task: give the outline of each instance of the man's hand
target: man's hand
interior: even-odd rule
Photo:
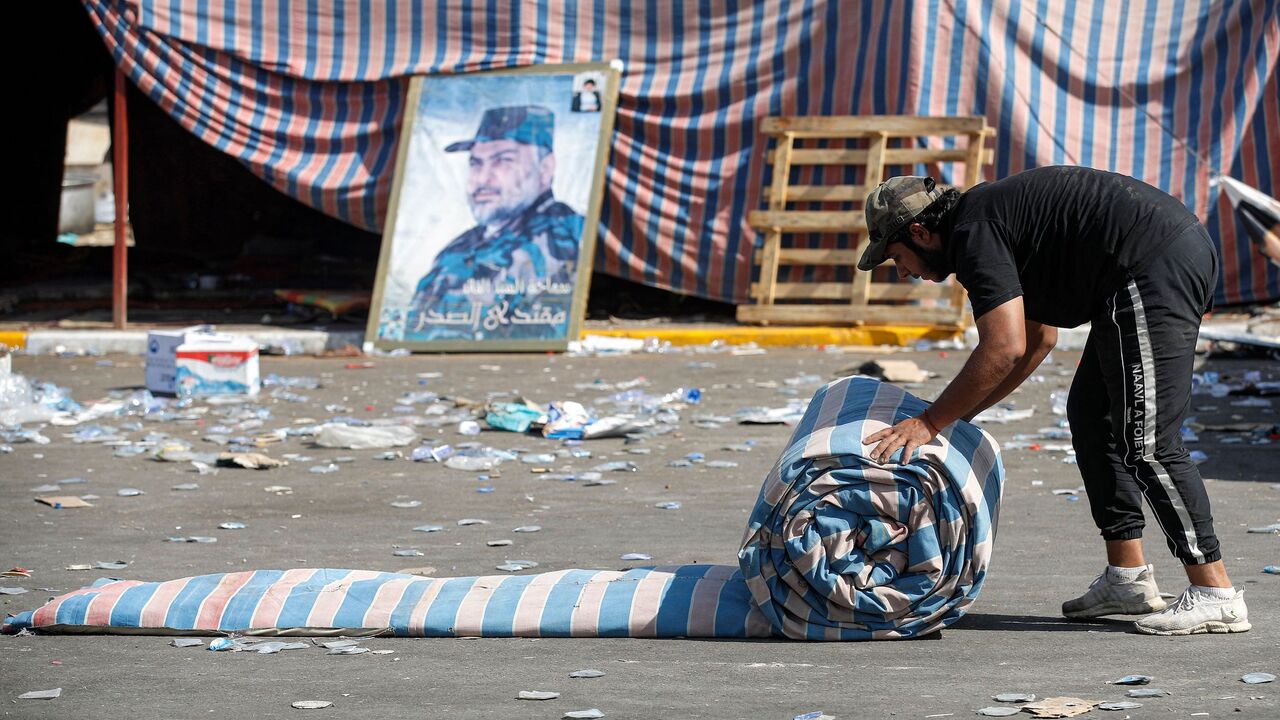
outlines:
[[[878,443],[869,456],[874,462],[885,464],[898,448],[903,448],[901,464],[909,464],[912,454],[916,449],[932,440],[936,433],[927,420],[925,414],[920,416],[909,418],[895,425],[877,432],[864,439],[864,444]]]

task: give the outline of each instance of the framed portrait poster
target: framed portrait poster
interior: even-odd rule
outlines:
[[[366,337],[368,346],[429,351],[504,351],[565,349],[569,340],[576,340],[587,299],[620,73],[616,63],[547,65],[469,74],[416,77],[411,81]]]

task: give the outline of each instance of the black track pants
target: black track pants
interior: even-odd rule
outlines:
[[[1205,564],[1221,558],[1204,483],[1182,442],[1180,428],[1189,407],[1194,350],[1202,314],[1209,309],[1217,275],[1217,255],[1206,232],[1198,223],[1186,230],[1107,302],[1104,311],[1094,319],[1081,362],[1071,387],[1067,409],[1074,447],[1095,522],[1105,540],[1141,538],[1145,523],[1140,499],[1145,496],[1173,554],[1185,564]]]

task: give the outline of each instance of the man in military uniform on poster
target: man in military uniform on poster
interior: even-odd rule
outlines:
[[[552,339],[566,332],[584,218],[554,197],[552,188],[556,167],[553,143],[555,115],[545,107],[531,105],[492,108],[485,112],[474,138],[447,145],[446,153],[469,151],[467,201],[477,224],[447,244],[417,286],[406,330],[406,339],[424,340],[521,339]]]

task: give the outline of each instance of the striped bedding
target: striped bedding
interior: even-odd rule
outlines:
[[[436,579],[394,573],[337,569],[264,570],[206,575],[163,582],[107,580],[55,598],[41,608],[5,619],[4,631],[173,634],[386,635],[425,637],[778,637],[820,640],[908,638],[933,632],[959,619],[981,589],[990,557],[1003,474],[996,443],[976,426],[957,422],[908,465],[877,465],[864,457],[860,437],[924,409],[925,403],[894,386],[857,376],[837,381],[819,390],[783,454],[766,479],[739,554],[739,566],[697,565],[609,570],[564,570],[539,574]]]

